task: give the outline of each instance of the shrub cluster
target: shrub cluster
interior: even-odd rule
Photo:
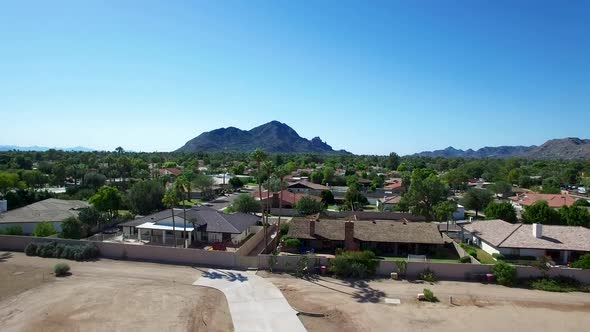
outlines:
[[[379,263],[375,258],[376,258],[375,254],[370,251],[340,251],[331,262],[329,271],[340,277],[364,278],[374,274]]]
[[[47,242],[43,243],[31,243],[24,249],[27,256],[36,256],[54,258],[60,258],[81,261],[94,259],[98,257],[99,252],[97,247],[92,244],[76,245],[53,242]]]
[[[554,278],[547,278],[547,277],[529,280],[530,287],[534,289],[553,292],[568,292],[581,291],[588,292],[590,291],[590,287],[586,287],[582,285],[575,279],[563,276],[561,276]]]
[[[435,273],[428,268],[423,271],[424,272],[419,273],[418,278],[418,279],[423,280],[429,282],[437,282],[438,280],[438,278]]]
[[[504,260],[505,258],[505,256],[499,253],[493,253],[492,256],[494,258],[497,260]]]
[[[516,284],[517,278],[517,271],[514,266],[504,262],[498,262],[492,267],[492,271],[495,278],[498,284],[506,286],[512,286]]]
[[[576,268],[586,269],[590,269],[590,254],[584,254],[576,261],[571,264],[571,267]]]
[[[436,302],[440,301],[438,299],[430,289],[424,289],[423,292],[424,296],[424,300],[430,302]]]
[[[291,238],[285,238],[283,242],[286,247],[294,248],[298,248],[301,246],[301,242],[299,239]]]
[[[64,263],[57,263],[54,267],[54,271],[55,275],[59,277],[67,275],[67,274],[70,270],[70,268],[68,264]]]
[[[464,256],[460,258],[459,257],[459,262],[462,263],[471,263],[471,257],[467,255],[465,256]]]

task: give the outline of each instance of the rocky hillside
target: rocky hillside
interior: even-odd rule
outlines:
[[[205,132],[190,140],[182,147],[177,150],[179,152],[195,152],[199,151],[216,152],[222,151],[245,152],[250,152],[258,148],[271,153],[349,153],[343,150],[336,151],[329,145],[317,137],[310,140],[300,137],[297,132],[287,125],[277,121],[272,121],[247,131],[232,127],[216,129],[208,132]]]
[[[439,157],[486,158],[504,158],[515,157],[531,159],[590,159],[590,139],[567,138],[561,139],[552,139],[539,146],[510,146],[486,147],[476,150],[469,149],[467,150],[462,150],[451,147],[442,150],[428,151],[418,153],[414,156]]]

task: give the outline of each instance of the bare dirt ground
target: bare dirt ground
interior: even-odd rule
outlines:
[[[7,331],[232,331],[233,327],[226,299],[222,293],[214,289],[191,285],[202,274],[199,270],[189,267],[132,262],[101,260],[94,262],[81,262],[65,261],[70,265],[72,274],[64,278],[56,278],[52,273],[52,268],[55,263],[62,260],[33,257],[28,257],[21,253],[0,253],[0,331]]]
[[[450,331],[540,331],[584,331],[590,324],[590,295],[585,293],[554,293],[521,289],[513,289],[495,285],[485,285],[476,283],[442,282],[433,285],[427,284],[415,284],[405,281],[378,280],[366,282],[347,282],[325,277],[315,280],[304,280],[285,275],[269,274],[265,272],[258,272],[280,288],[290,304],[298,311],[326,314],[324,317],[314,317],[302,314],[299,316],[308,331]],[[422,292],[424,288],[430,288],[441,301],[437,303],[426,303],[415,300],[416,294]],[[401,299],[401,305],[385,304],[385,298]],[[453,304],[449,303],[449,296],[453,296]]]

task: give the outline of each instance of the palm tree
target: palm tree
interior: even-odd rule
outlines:
[[[257,166],[257,177],[258,187],[259,199],[262,204],[262,194],[261,173],[261,163],[267,158],[267,154],[263,151],[259,149],[256,149],[250,156],[252,160],[256,162]],[[265,240],[267,236],[266,231],[266,227],[264,227],[264,232]],[[264,209],[262,212],[263,222],[263,226],[264,224]]]
[[[287,174],[287,171],[285,167],[278,167],[275,171],[275,176],[279,179],[280,187],[279,209],[279,216],[277,226],[278,232],[280,232],[281,221],[282,211],[283,196],[284,186],[284,178]]]
[[[177,189],[175,188],[170,188],[165,194],[162,200],[163,204],[167,207],[171,209],[172,215],[173,229],[174,247],[176,247],[176,241],[175,222],[174,207],[178,205],[179,201],[179,193]]]
[[[189,182],[186,176],[184,175],[180,175],[177,179],[175,183],[176,189],[181,194],[184,190],[187,194],[186,200],[188,201],[190,200],[188,196],[190,192],[186,192],[187,186]],[[183,238],[185,241],[185,248],[186,246],[186,202],[183,202],[182,206],[183,208],[183,222],[184,226],[183,233]]]
[[[264,227],[267,228],[269,224],[269,217],[271,205],[270,202],[270,194],[271,190],[270,186],[271,174],[273,173],[274,167],[272,161],[268,160],[264,162],[264,168],[266,172],[267,178],[267,195],[266,212],[267,210],[266,218],[266,222],[264,223]],[[268,240],[266,232],[265,235],[265,249],[268,244]]]

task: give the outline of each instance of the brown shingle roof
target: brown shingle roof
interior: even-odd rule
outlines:
[[[436,224],[421,222],[408,223],[388,221],[375,221],[359,220],[354,222],[354,238],[361,241],[369,242],[410,243],[435,244],[440,244],[444,243]],[[344,240],[345,220],[332,220],[328,219],[312,220],[311,222],[315,223],[315,231],[314,236],[310,235],[310,220],[305,218],[293,218],[289,224],[289,229],[288,236],[293,238],[306,239],[325,239],[339,241]]]
[[[291,184],[289,185],[290,189],[292,187],[303,186],[307,187],[311,189],[318,190],[328,190],[330,189],[326,186],[319,184],[314,183],[309,181],[303,180]]]
[[[478,237],[496,247],[507,248],[545,249],[554,250],[590,251],[590,229],[582,227],[568,226],[546,225],[542,225],[542,238],[536,238],[533,234],[531,224],[511,224],[502,220],[487,220],[485,221],[477,221],[463,227],[464,229],[472,233]]]

